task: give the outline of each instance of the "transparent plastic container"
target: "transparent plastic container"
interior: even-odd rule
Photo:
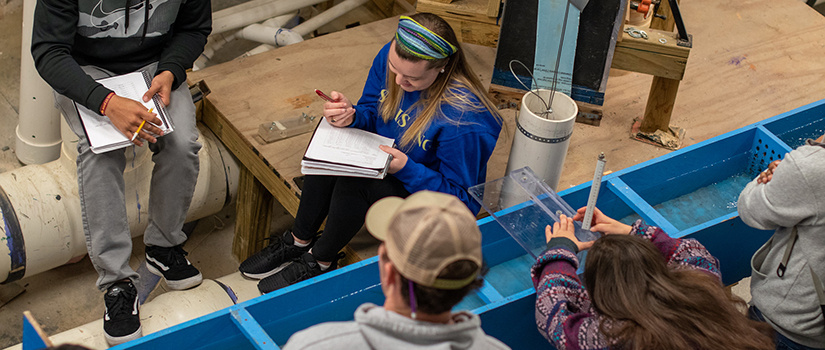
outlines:
[[[546,249],[545,227],[558,221],[561,214],[573,217],[576,212],[558,194],[536,176],[528,166],[514,171],[504,177],[471,187],[469,193],[513,238],[529,254],[535,259]],[[581,222],[574,222],[576,229],[576,237],[581,241],[592,241],[598,238],[598,234],[581,229]],[[579,252],[579,260],[581,261],[579,274],[584,263],[585,252]]]

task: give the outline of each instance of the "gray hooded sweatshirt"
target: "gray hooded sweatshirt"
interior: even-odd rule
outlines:
[[[414,320],[370,303],[364,303],[354,313],[355,320],[348,322],[330,322],[317,325],[293,334],[285,346],[284,350],[311,349],[425,349],[431,350],[442,349],[446,350],[469,349],[510,349],[506,345],[484,333],[480,326],[480,320],[477,315],[464,311],[452,314],[453,324],[438,324]]]
[[[787,154],[775,171],[771,181],[766,184],[757,184],[755,180],[748,184],[739,197],[738,208],[740,216],[745,223],[755,228],[775,231],[772,239],[758,250],[751,259],[752,275],[751,286],[752,304],[759,308],[768,322],[775,330],[801,345],[817,348],[825,348],[825,322],[814,287],[811,270],[825,281],[825,145],[808,140],[807,144]],[[785,273],[781,278],[776,272],[783,257],[793,226],[798,228],[798,239],[793,247]]]

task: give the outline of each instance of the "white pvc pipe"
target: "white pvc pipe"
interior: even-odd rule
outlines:
[[[274,48],[289,45],[303,41],[303,37],[311,33],[326,24],[336,19],[346,13],[366,3],[369,0],[346,0],[315,16],[303,23],[291,29],[275,28],[269,28],[265,26],[254,24],[248,26],[239,32],[239,37],[245,39],[259,42],[264,44],[244,53],[239,57],[248,57],[260,53],[268,51]]]
[[[20,99],[18,123],[16,130],[16,137],[15,152],[19,160],[25,164],[43,164],[57,159],[60,154],[60,114],[54,106],[52,89],[37,73],[31,53],[32,24],[36,0],[24,0],[23,8],[20,86]]]
[[[226,44],[238,38],[242,31],[237,31],[233,32],[228,32],[211,35],[202,53],[193,64],[193,70],[196,71],[205,68],[211,61],[215,53],[219,50]],[[277,28],[284,27],[298,15],[298,11],[268,19],[262,23],[265,26]]]
[[[0,282],[10,282],[57,267],[86,254],[85,238],[82,224],[75,164],[76,152],[76,137],[71,131],[63,131],[66,138],[61,159],[42,165],[31,165],[0,174],[0,237],[8,244],[0,244]],[[207,129],[199,124],[200,135],[199,140],[203,145],[199,153],[200,169],[191,205],[187,214],[187,221],[192,221],[218,212],[235,196],[238,180],[238,163],[214,135]],[[140,236],[148,225],[148,191],[153,165],[148,147],[140,147],[134,154],[127,152],[127,168],[124,173],[127,214],[133,236]],[[64,122],[64,130],[68,129]]]
[[[327,0],[291,0],[261,1],[253,0],[255,7],[245,9],[238,11],[232,8],[216,12],[213,16],[212,34],[221,33],[231,30],[244,27],[250,24],[259,22],[269,18],[296,11],[301,8],[314,5]],[[230,12],[222,13],[222,11],[232,10]]]
[[[560,177],[578,111],[576,103],[568,96],[556,90],[551,107],[553,112],[543,116],[542,112],[547,109],[542,101],[549,103],[550,90],[539,89],[536,94],[529,92],[524,95],[517,120],[517,130],[513,141],[506,172],[508,174],[514,170],[529,166],[537,176],[555,191]]]
[[[350,11],[366,3],[369,0],[346,0],[315,16],[295,27],[292,30],[296,32],[302,36],[306,36],[322,26]]]
[[[265,26],[261,24],[252,24],[239,31],[238,37],[244,39],[253,41],[277,47],[285,46],[303,41],[302,36],[292,30],[284,28],[276,28]]]

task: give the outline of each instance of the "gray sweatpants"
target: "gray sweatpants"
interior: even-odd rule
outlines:
[[[128,278],[136,282],[139,275],[128,265],[133,248],[125,204],[125,188],[123,175],[126,164],[125,152],[132,152],[131,147],[99,154],[92,153],[77,112],[68,98],[55,92],[56,102],[74,133],[79,137],[78,145],[77,172],[83,224],[89,256],[99,275],[96,286],[103,291],[116,281]],[[172,133],[159,137],[156,144],[149,143],[154,165],[150,186],[148,216],[149,223],[144,233],[144,243],[148,246],[172,247],[184,243],[187,236],[181,231],[193,195],[199,169],[198,152],[202,145],[197,142],[198,132],[196,127],[195,110],[188,87],[185,83],[171,93],[170,105],[166,107],[174,129]],[[83,70],[95,80],[116,74],[95,66],[84,66]],[[157,62],[142,68],[154,76]]]

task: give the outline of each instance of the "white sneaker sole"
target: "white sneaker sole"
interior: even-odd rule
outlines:
[[[110,346],[115,346],[142,337],[142,325],[133,333],[125,336],[115,337],[108,334],[104,333],[105,338],[107,342]]]
[[[202,283],[202,275],[200,272],[196,275],[185,279],[172,281],[165,278],[161,272],[147,262],[146,264],[147,270],[153,274],[159,276],[163,278],[170,289],[177,290],[183,290],[195,287]]]
[[[282,264],[274,269],[264,273],[256,274],[241,272],[242,276],[246,277],[247,278],[256,280],[260,280],[275,274],[279,272],[285,268],[285,267],[291,263],[291,261],[289,261]]]

